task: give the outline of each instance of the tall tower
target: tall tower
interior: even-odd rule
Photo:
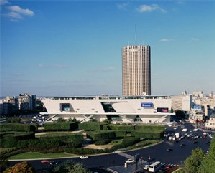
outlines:
[[[138,96],[146,94],[147,95],[151,95],[151,53],[150,46],[146,46],[140,45],[139,46],[135,45],[128,45],[130,46],[123,47],[122,50],[122,95],[125,96]]]

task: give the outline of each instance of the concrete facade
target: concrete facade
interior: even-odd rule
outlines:
[[[141,46],[143,45],[138,46],[134,45],[130,45],[122,48],[122,95],[125,96],[136,96],[147,95],[151,95],[151,51],[150,46]]]
[[[62,97],[54,98],[44,98],[42,101],[48,112],[40,112],[41,115],[49,115],[53,120],[61,117],[67,119],[71,118],[75,118],[81,121],[88,121],[91,119],[95,119],[99,121],[103,121],[107,119],[110,119],[116,122],[133,123],[131,122],[144,123],[158,123],[169,122],[171,115],[176,115],[173,113],[171,113],[171,107],[172,103],[170,98],[166,97],[149,97],[145,97],[137,98],[122,98],[114,97],[116,98],[86,97],[76,97],[66,98]]]

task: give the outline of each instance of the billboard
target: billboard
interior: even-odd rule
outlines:
[[[155,105],[151,102],[141,102],[141,107],[146,108],[153,108],[154,106]]]
[[[168,107],[157,107],[157,112],[169,112],[169,111]]]

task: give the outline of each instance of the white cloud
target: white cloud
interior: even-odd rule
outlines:
[[[3,5],[8,3],[8,1],[6,0],[0,0],[0,5]]]
[[[160,39],[161,42],[166,42],[173,41],[173,39],[165,38]]]
[[[8,6],[7,8],[9,12],[8,11],[7,15],[11,20],[15,21],[23,18],[27,16],[32,17],[30,16],[34,16],[34,12],[27,8],[26,9],[22,8],[19,6]]]
[[[147,5],[143,4],[145,5],[141,5],[137,8],[138,12],[142,13],[146,12],[150,12],[157,11],[166,12],[166,10],[165,10],[158,5],[157,4]]]

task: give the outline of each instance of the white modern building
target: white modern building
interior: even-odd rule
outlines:
[[[88,121],[91,119],[95,119],[99,121],[103,121],[110,118],[113,122],[126,123],[162,123],[170,121],[170,116],[176,114],[171,112],[172,102],[170,97],[164,96],[144,96],[126,97],[122,98],[117,96],[99,96],[97,97],[59,97],[47,98],[41,99],[48,112],[40,112],[41,115],[48,115],[53,120],[60,118],[60,117],[66,119],[74,118],[81,121]]]

